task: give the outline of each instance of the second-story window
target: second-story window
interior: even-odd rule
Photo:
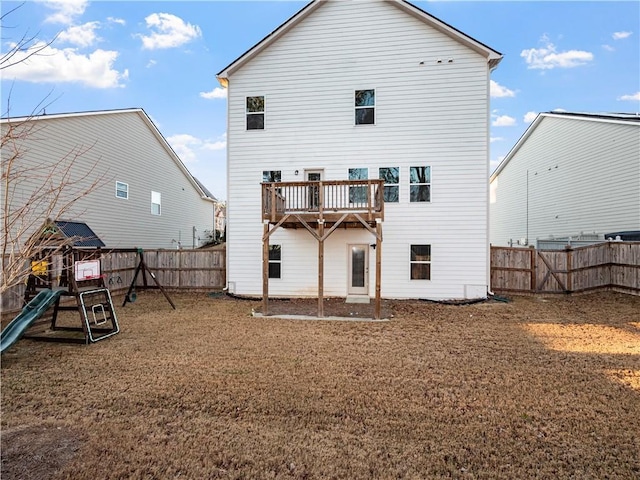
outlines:
[[[281,182],[281,171],[263,171],[263,182]]]
[[[369,89],[367,90],[355,90],[355,125],[375,124],[375,89]]]
[[[255,96],[253,97],[246,97],[246,130],[261,130],[265,128],[265,96]]]
[[[384,201],[387,202],[395,203],[399,202],[399,167],[381,167],[379,170],[379,179],[384,180]]]
[[[431,184],[430,166],[420,166],[418,167],[410,167],[410,202],[430,202]]]
[[[161,215],[161,193],[159,192],[152,191],[151,194],[151,214],[154,215]]]
[[[116,197],[119,198],[124,199],[128,199],[129,191],[129,187],[127,183],[116,181]]]
[[[367,186],[349,186],[349,200],[351,204],[367,204]],[[349,180],[364,180],[368,179],[368,168],[349,168]]]

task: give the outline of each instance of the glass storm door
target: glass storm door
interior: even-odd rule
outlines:
[[[308,188],[308,210],[318,210],[319,206],[319,190],[318,186],[314,185],[310,185]],[[322,180],[322,170],[305,170],[306,181],[317,182]]]
[[[368,253],[369,245],[349,245],[349,273],[348,294],[353,295],[366,295],[369,293],[368,288]]]

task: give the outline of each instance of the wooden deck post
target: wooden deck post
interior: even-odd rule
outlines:
[[[324,220],[318,220],[318,234],[319,238],[318,243],[318,317],[324,317],[323,292],[324,288],[324,238],[323,240],[324,232]]]
[[[376,224],[376,266],[375,305],[374,317],[376,320],[380,319],[381,315],[381,267],[382,251],[381,253],[382,245],[382,225],[379,221]]]
[[[269,284],[269,274],[268,276],[269,268],[269,224],[264,222],[263,245],[262,274],[263,282],[262,314],[265,316],[268,315],[268,306]]]

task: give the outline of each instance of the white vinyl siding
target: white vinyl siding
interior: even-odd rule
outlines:
[[[578,235],[582,232],[602,234],[628,230],[640,230],[640,124],[624,124],[578,118],[545,116],[498,175],[492,180],[491,221],[491,244],[506,246],[511,239],[516,244],[526,239],[528,244],[535,245],[537,238]]]
[[[198,236],[204,237],[204,231],[213,229],[213,202],[205,200],[151,129],[142,112],[131,111],[61,115],[49,115],[37,121],[38,135],[31,137],[24,143],[30,154],[24,160],[40,166],[49,164],[54,160],[68,158],[71,151],[83,151],[74,173],[80,177],[94,168],[92,175],[103,180],[91,194],[78,200],[65,215],[65,220],[86,222],[108,248],[175,248],[179,240],[186,249],[199,244]],[[125,172],[128,186],[128,201],[114,199],[114,181],[118,180],[119,172]],[[162,192],[162,215],[156,218],[150,214],[150,193],[153,189]],[[38,182],[34,180],[31,185],[36,188]],[[194,237],[193,226],[197,230]]]
[[[324,2],[308,17],[230,76],[228,102],[228,247],[229,278],[239,294],[261,295],[262,232],[260,187],[255,181],[266,168],[281,170],[283,183],[304,180],[294,172],[324,168],[324,180],[348,180],[348,168],[367,167],[371,178],[377,178],[381,167],[397,166],[399,170],[399,202],[386,204],[383,226],[382,296],[389,298],[462,298],[466,284],[488,285],[488,104],[489,80],[487,60],[469,48],[387,2]],[[283,246],[287,260],[282,266],[282,279],[269,288],[273,296],[317,296],[317,241],[305,230],[279,229],[270,240]],[[325,296],[345,296],[347,285],[347,244],[375,243],[374,237],[364,229],[337,229],[325,242]],[[263,135],[245,135],[245,97],[266,88],[268,100],[268,131]],[[407,244],[429,244],[439,252],[431,266],[434,282],[410,282]],[[437,176],[431,203],[409,203],[409,167],[429,165]],[[375,86],[376,103],[376,128],[354,128],[354,91]],[[375,254],[370,254],[369,285],[375,287]],[[313,125],[308,125],[309,99],[313,99]],[[453,63],[436,64],[435,58],[455,58]]]

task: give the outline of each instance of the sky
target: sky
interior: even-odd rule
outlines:
[[[29,39],[32,47],[43,47],[37,55],[0,70],[2,117],[26,116],[46,110],[46,114],[133,108],[143,108],[193,175],[220,200],[226,199],[226,91],[219,86],[215,75],[303,7],[307,1],[125,1],[37,0],[18,2],[2,0],[2,54],[22,38]],[[418,7],[504,55],[502,62],[491,74],[490,137],[491,171],[506,156],[539,112],[555,111],[636,113],[640,111],[640,1],[536,1],[445,1],[412,1]],[[10,61],[21,60],[17,54]]]

